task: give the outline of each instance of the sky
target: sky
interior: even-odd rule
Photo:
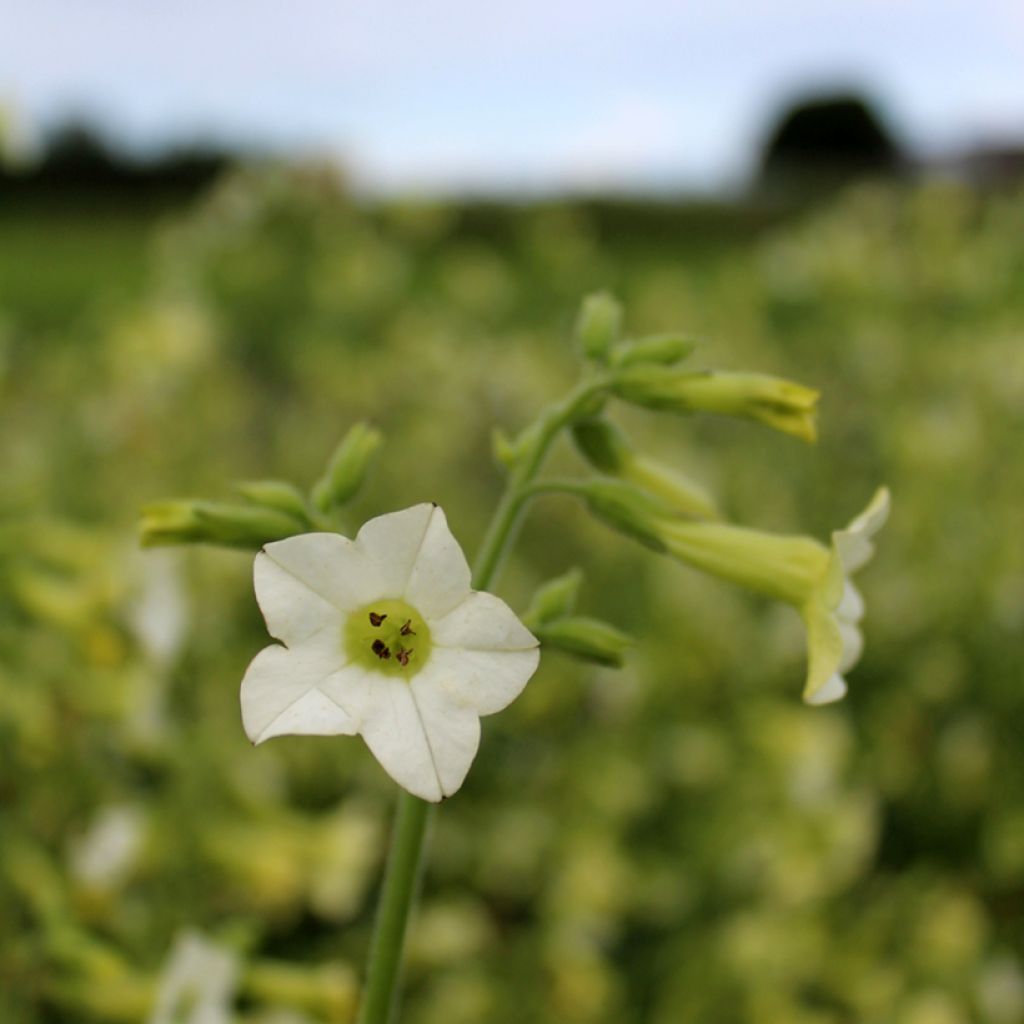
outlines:
[[[662,0],[518,0],[503,4],[466,0],[173,0],[0,0],[0,100],[28,136],[72,115],[88,117],[118,139],[142,150],[197,139],[341,159],[361,186],[376,192],[541,191],[684,189],[716,192],[743,184],[773,116],[791,99],[813,89],[861,88],[881,104],[894,128],[921,153],[940,154],[980,140],[1024,136],[1024,0],[714,0],[713,4]]]

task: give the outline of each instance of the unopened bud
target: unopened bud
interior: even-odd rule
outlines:
[[[574,568],[563,575],[544,583],[535,593],[523,618],[527,625],[541,625],[568,615],[574,608],[583,577],[581,570]]]
[[[542,645],[554,647],[581,659],[612,667],[622,666],[624,654],[632,644],[631,638],[607,623],[596,619],[579,617],[561,619],[538,627],[535,631]]]
[[[583,352],[588,358],[602,362],[606,361],[609,351],[621,334],[623,311],[621,304],[606,292],[598,292],[584,298],[576,321],[574,334]]]
[[[371,459],[383,440],[382,434],[364,422],[358,422],[351,428],[335,450],[323,475],[314,486],[312,493],[313,503],[320,512],[325,513],[343,505],[353,498],[363,484]]]
[[[643,364],[674,365],[690,355],[696,347],[696,340],[682,335],[666,334],[649,336],[621,343],[612,352],[610,362],[614,367],[624,367]]]
[[[304,497],[297,487],[285,481],[271,480],[238,482],[235,486],[235,490],[252,503],[284,512],[308,523],[309,515]]]
[[[191,500],[170,500],[144,507],[139,526],[141,544],[146,547],[193,543],[207,543],[253,550],[257,550],[268,542],[282,539],[303,531],[307,524],[287,513],[271,508]]]
[[[638,366],[624,369],[617,374],[612,385],[614,392],[622,399],[644,407],[685,413],[705,411],[754,419],[782,432],[810,441],[816,438],[815,412],[820,392],[793,382],[762,374],[703,372],[683,372],[655,366]]]

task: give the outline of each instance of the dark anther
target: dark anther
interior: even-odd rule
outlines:
[[[416,635],[414,630],[411,627],[411,619],[407,619],[400,629],[400,634],[404,636],[412,635]]]
[[[369,619],[372,626],[379,627],[387,617],[387,613],[381,614],[371,611],[369,614]]]
[[[376,639],[371,646],[372,651],[380,658],[384,660],[390,659],[391,654],[390,650],[380,639]]]
[[[410,655],[409,651],[400,648],[396,656],[398,661],[402,667],[406,667],[409,663]]]

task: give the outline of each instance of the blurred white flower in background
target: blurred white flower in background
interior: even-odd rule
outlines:
[[[235,954],[225,947],[213,942],[197,932],[190,931],[179,934],[161,974],[156,999],[148,1024],[228,1024],[233,1018],[233,1006],[239,973],[239,962]]]

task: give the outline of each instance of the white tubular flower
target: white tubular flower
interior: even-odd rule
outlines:
[[[803,700],[811,704],[826,704],[840,699],[847,693],[847,685],[843,676],[859,659],[863,649],[863,639],[859,626],[864,610],[863,599],[851,579],[852,574],[869,561],[874,552],[873,537],[885,523],[889,513],[890,501],[888,489],[882,488],[876,492],[867,508],[844,529],[833,532],[828,568],[824,579],[802,609],[808,632],[809,664]]]
[[[269,544],[255,557],[255,591],[270,634],[282,643],[264,648],[250,664],[241,686],[243,728],[254,744],[279,735],[361,735],[380,764],[404,789],[425,800],[437,802],[459,790],[479,746],[479,717],[500,711],[520,694],[539,662],[538,642],[500,598],[470,589],[470,569],[440,507],[422,504],[367,521],[353,540],[331,533],[308,533]]]
[[[652,531],[671,554],[704,571],[792,604],[800,611],[806,625],[808,640],[808,669],[803,698],[809,704],[826,704],[842,698],[848,690],[843,676],[858,660],[864,644],[858,625],[864,611],[862,598],[850,578],[874,554],[873,535],[883,526],[889,511],[889,491],[883,487],[875,494],[867,509],[844,529],[832,532],[831,548],[810,537],[775,535],[722,523],[676,521],[656,523]]]

